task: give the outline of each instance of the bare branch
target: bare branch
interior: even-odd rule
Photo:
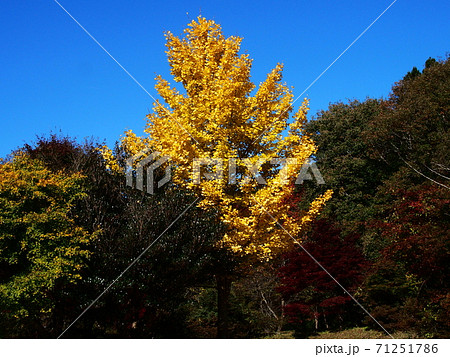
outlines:
[[[431,178],[422,173],[416,169],[399,155],[399,156],[404,163],[406,164],[417,173],[422,176],[436,184],[441,186],[449,190],[450,190],[450,187],[439,182],[434,180]]]
[[[279,318],[270,306],[264,295],[264,294],[261,289],[260,292],[262,298],[268,309],[273,315],[278,321],[279,319]]]
[[[441,174],[433,169],[427,166],[428,165],[423,165],[426,167],[432,172],[443,178],[448,179],[446,180],[450,180],[450,178]]]

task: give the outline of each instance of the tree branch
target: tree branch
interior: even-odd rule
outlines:
[[[444,179],[450,180],[450,178],[441,174],[433,169],[427,166],[427,165],[423,165],[426,167],[432,172],[436,174],[441,177],[446,178]]]
[[[422,173],[416,169],[399,155],[400,159],[407,165],[417,173],[422,176],[436,184],[437,184],[449,190],[450,190],[450,187],[439,182],[434,180],[431,178]]]
[[[279,319],[279,318],[270,306],[265,297],[261,289],[260,292],[260,293],[263,300],[269,310],[278,321]]]

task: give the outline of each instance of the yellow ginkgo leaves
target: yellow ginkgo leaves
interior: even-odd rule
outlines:
[[[315,200],[301,219],[294,220],[288,213],[291,208],[286,202],[293,190],[292,183],[303,164],[316,150],[314,143],[303,131],[308,105],[306,99],[291,119],[293,93],[282,81],[283,66],[279,64],[270,72],[258,88],[250,81],[251,60],[247,54],[239,54],[242,39],[234,36],[225,38],[219,25],[213,21],[200,17],[195,21],[191,21],[183,39],[167,32],[167,55],[174,81],[181,83],[183,87],[173,86],[161,76],[157,77],[156,89],[164,101],[154,103],[153,112],[148,115],[145,131],[148,137],[140,137],[128,130],[121,141],[125,152],[131,156],[144,149],[156,151],[170,158],[172,166],[172,180],[181,187],[195,191],[201,196],[200,207],[215,207],[228,229],[222,240],[222,245],[240,254],[250,254],[262,259],[268,258],[294,244],[290,235],[297,237],[318,213],[331,194],[330,190]],[[193,183],[192,173],[195,159],[219,159],[223,167],[222,178],[200,180],[198,184]],[[243,178],[248,172],[246,165],[250,167],[259,162],[258,171],[265,183],[258,182],[256,174]],[[234,161],[240,163],[236,178],[230,185],[230,169]],[[274,159],[291,159],[290,164],[282,170],[279,165],[271,165]],[[104,156],[113,168],[112,159],[109,151],[105,151]],[[278,222],[282,222],[284,229],[280,228]]]

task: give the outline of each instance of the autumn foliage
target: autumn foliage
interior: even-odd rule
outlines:
[[[71,211],[74,206],[86,193],[82,190],[84,177],[79,173],[65,175],[60,172],[52,172],[40,161],[32,159],[20,151],[13,159],[0,165],[0,297],[0,306],[4,320],[29,321],[29,327],[40,325],[35,319],[38,314],[50,316],[56,304],[52,297],[54,291],[62,286],[74,284],[82,278],[81,273],[85,263],[91,254],[89,247],[96,237],[98,232],[89,232],[76,223]]]
[[[79,143],[70,138],[53,135],[36,139],[0,162],[0,338],[58,337],[69,326],[64,338],[182,338],[295,336],[308,337],[319,332],[359,327],[381,330],[380,325],[390,333],[425,338],[446,338],[450,337],[449,252],[450,161],[449,147],[450,59],[426,61],[424,70],[414,69],[394,85],[388,98],[334,103],[307,121],[308,101],[304,100],[294,112],[294,93],[282,80],[283,65],[277,64],[257,87],[250,79],[252,59],[241,51],[242,37],[225,37],[219,24],[200,17],[190,23],[183,36],[166,33],[167,56],[173,83],[157,75],[155,88],[162,99],[155,102],[141,136],[128,130],[113,149],[96,142]],[[125,176],[131,159],[133,168],[151,151],[170,158],[154,175],[159,176],[171,164],[173,180],[149,194],[128,185]],[[320,169],[326,185],[305,181],[301,186],[294,184],[295,176],[309,156]],[[200,160],[200,183],[193,181],[194,163]],[[219,172],[217,177],[204,177]]]
[[[324,220],[319,220],[313,227],[313,234],[302,244],[303,249],[299,248],[285,256],[285,265],[280,269],[281,280],[279,289],[286,301],[285,314],[290,317],[290,322],[300,324],[306,320],[314,320],[316,330],[320,327],[338,326],[343,324],[350,306],[351,299],[335,282],[305,251],[309,252],[332,276],[350,292],[354,294],[360,286],[367,270],[368,264],[362,253],[361,249],[356,246],[358,237],[354,235],[341,238],[341,231]]]
[[[292,111],[293,93],[282,81],[282,65],[278,64],[257,88],[250,80],[251,60],[248,55],[239,53],[242,39],[234,36],[225,39],[219,24],[201,17],[190,23],[182,39],[169,32],[166,35],[168,60],[174,81],[182,84],[182,91],[158,75],[155,88],[166,103],[154,102],[153,113],[148,115],[145,131],[148,136],[140,137],[129,130],[122,140],[123,149],[132,156],[145,149],[167,155],[172,161],[174,183],[192,191],[201,196],[200,206],[205,208],[214,207],[228,228],[223,237],[222,244],[236,253],[267,259],[293,245],[292,236],[298,236],[319,212],[324,203],[331,197],[331,190],[315,198],[303,216],[295,221],[288,213],[290,206],[281,203],[292,194],[292,185],[285,183],[285,177],[292,182],[302,165],[316,150],[315,144],[303,130],[309,103],[304,101],[289,123]],[[213,160],[203,169],[222,171],[220,177],[208,180],[202,179],[199,185],[192,180],[195,159]],[[270,161],[287,157],[293,161],[282,170]],[[234,185],[230,185],[230,164],[238,166],[236,174],[239,179]],[[261,184],[249,173],[252,166],[265,178],[266,184]],[[283,222],[284,229],[279,228],[277,221]]]

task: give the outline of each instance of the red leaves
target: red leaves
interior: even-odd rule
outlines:
[[[338,307],[350,301],[351,299],[350,297],[346,295],[347,296],[337,296],[326,299],[322,301],[319,305],[319,306],[330,309],[331,308]]]
[[[284,313],[295,320],[303,316],[307,318],[315,318],[315,314],[327,315],[339,312],[344,305],[351,300],[345,293],[327,273],[302,250],[297,250],[286,255],[287,264],[280,269],[281,285],[278,289],[288,302]],[[330,274],[346,288],[352,290],[362,281],[363,273],[368,265],[359,249],[355,245],[357,236],[348,236],[343,239],[339,236],[341,231],[322,219],[315,225],[313,235],[303,246]]]
[[[434,274],[443,270],[447,264],[449,251],[448,234],[449,225],[447,215],[450,198],[447,191],[434,185],[418,185],[409,190],[399,189],[394,192],[394,202],[386,209],[383,219],[371,222],[370,226],[377,229],[380,235],[388,239],[388,245],[382,252],[383,260],[403,261],[410,272],[425,280],[438,278]]]

